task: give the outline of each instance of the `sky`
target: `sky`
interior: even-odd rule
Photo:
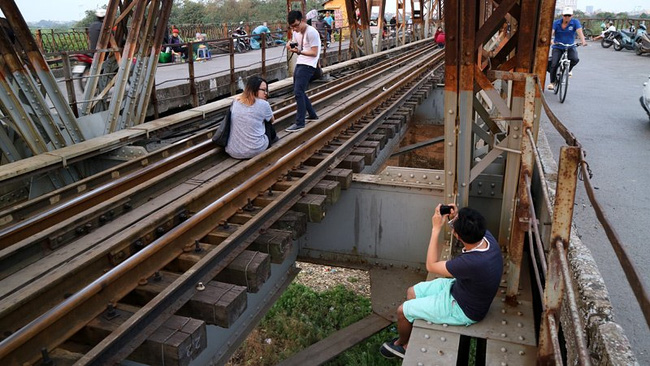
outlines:
[[[86,10],[97,9],[108,3],[108,0],[14,0],[27,22],[36,22],[40,20],[75,21],[83,18]],[[578,0],[578,9],[585,10],[588,5],[594,6],[594,10],[599,9],[606,11],[618,12],[627,11],[633,11],[637,9],[650,9],[650,0],[627,0],[623,1],[601,0]],[[387,4],[392,4],[395,0],[387,0]]]

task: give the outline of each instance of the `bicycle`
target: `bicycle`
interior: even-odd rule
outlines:
[[[579,45],[577,43],[571,44],[558,43],[554,43],[565,47],[559,61],[558,66],[556,73],[554,92],[555,94],[559,94],[559,99],[562,104],[565,101],[569,83],[570,61],[568,58],[568,50],[572,47],[576,47]]]

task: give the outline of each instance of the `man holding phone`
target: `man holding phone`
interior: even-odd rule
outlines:
[[[305,117],[308,112],[308,119],[316,120],[318,117],[306,93],[307,88],[309,83],[317,69],[321,48],[321,40],[318,31],[304,21],[302,13],[297,10],[293,10],[288,13],[287,21],[292,30],[292,39],[287,45],[287,50],[297,56],[296,66],[293,75],[294,95],[297,105],[296,122],[286,129],[287,132],[295,132],[304,129],[305,125]]]
[[[466,207],[459,210],[453,203],[449,206],[437,205],[432,219],[432,231],[426,257],[426,270],[441,277],[431,281],[421,282],[407,289],[407,300],[397,310],[399,337],[384,343],[379,352],[386,358],[404,357],[415,319],[421,319],[437,324],[460,325],[468,326],[481,320],[485,317],[498,290],[503,270],[503,261],[499,245],[494,237],[486,228],[485,218],[476,210]],[[439,260],[440,247],[438,241],[445,221],[445,215],[449,219],[448,223],[454,236],[463,245],[462,254],[448,261]]]

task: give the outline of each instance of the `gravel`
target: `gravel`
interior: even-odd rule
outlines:
[[[326,266],[296,261],[296,267],[301,269],[294,281],[305,286],[309,287],[315,291],[320,292],[333,288],[338,285],[342,285],[346,288],[353,291],[357,294],[370,299],[370,280],[368,271],[338,267]]]

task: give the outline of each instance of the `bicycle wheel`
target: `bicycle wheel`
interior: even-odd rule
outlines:
[[[562,104],[565,101],[569,83],[569,71],[568,67],[564,67],[563,70],[559,80],[558,81],[560,91],[559,92],[559,99]]]

